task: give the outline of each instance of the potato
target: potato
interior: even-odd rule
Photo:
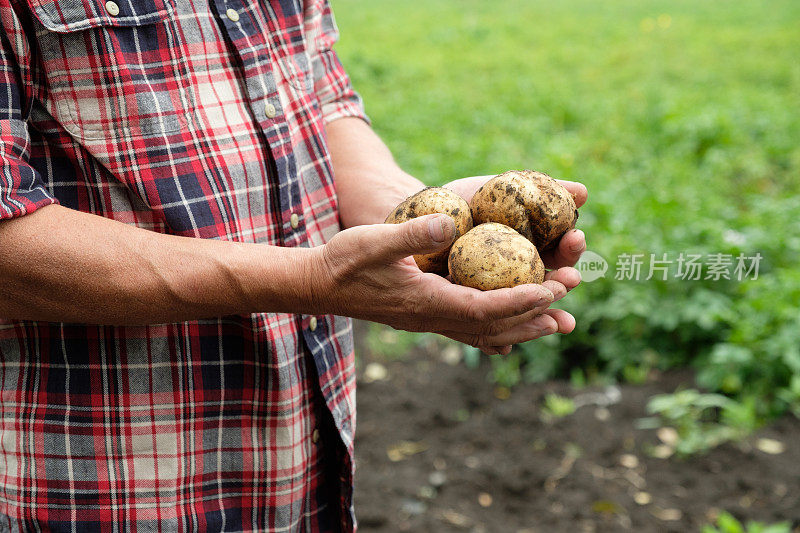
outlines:
[[[482,290],[489,290],[515,286],[527,283],[542,283],[544,279],[545,269],[536,247],[526,238],[508,226],[496,223],[486,223],[476,226],[453,244],[448,259],[449,272],[454,283]]]
[[[473,225],[469,204],[459,195],[451,190],[440,187],[428,187],[408,198],[396,207],[394,211],[387,217],[385,223],[401,223],[427,214],[443,213],[449,215],[455,222],[455,240],[471,229]],[[439,252],[413,256],[421,271],[435,273],[445,276],[447,271],[448,248]]]
[[[475,193],[470,204],[475,225],[490,222],[497,222],[511,227],[528,239],[541,251],[552,248],[567,231],[575,227],[578,216],[576,205],[571,193],[548,175],[530,170],[505,172],[489,180]]]

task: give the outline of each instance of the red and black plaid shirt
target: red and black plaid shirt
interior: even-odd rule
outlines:
[[[343,116],[364,117],[361,104],[332,48],[338,34],[326,0],[111,0],[0,0],[0,219],[20,217],[52,202],[162,233],[293,247],[323,245],[339,228],[332,173],[323,124]],[[144,327],[110,327],[0,319],[0,530],[19,531],[289,531],[352,528],[352,450],[355,408],[351,322],[340,317],[256,314]]]

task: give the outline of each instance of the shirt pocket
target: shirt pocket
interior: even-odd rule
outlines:
[[[270,27],[270,47],[282,76],[294,90],[302,94],[313,92],[314,86],[314,79],[310,57],[307,48],[307,38],[304,25],[304,8],[300,0],[290,0],[282,2],[282,15],[271,22],[277,27]]]
[[[286,56],[279,62],[290,83],[295,89],[304,93],[308,93],[313,92],[314,86],[314,81],[310,58],[307,52],[303,46],[300,50]]]
[[[160,137],[183,129],[194,106],[188,84],[187,66],[182,55],[170,0],[27,0],[37,21],[36,32],[46,85],[44,93],[45,105],[70,134],[84,140],[101,139],[108,142],[125,138]]]

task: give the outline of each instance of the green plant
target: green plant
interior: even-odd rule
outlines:
[[[574,413],[576,409],[576,405],[572,398],[564,397],[554,393],[547,393],[544,399],[544,405],[542,408],[542,417],[551,419],[556,418],[562,418],[570,415]]]
[[[788,522],[775,523],[770,525],[754,521],[749,521],[746,525],[743,524],[728,512],[721,512],[716,521],[716,528],[712,525],[705,525],[702,529],[702,533],[791,533],[791,524]]]
[[[490,359],[491,363],[491,377],[492,381],[503,387],[511,388],[519,382],[521,378],[520,367],[522,360],[518,355],[511,355],[506,357],[493,357]]]
[[[420,344],[425,339],[425,334],[413,333],[396,330],[388,326],[370,322],[365,341],[367,347],[372,353],[389,360],[394,359],[401,359],[407,352]]]
[[[751,400],[738,402],[720,394],[702,393],[693,389],[688,389],[669,394],[658,395],[651,398],[647,407],[648,412],[658,418],[645,419],[640,423],[641,427],[650,427],[665,426],[674,428],[677,432],[678,440],[674,443],[669,443],[679,455],[685,456],[706,451],[724,442],[739,440],[758,427],[758,418],[755,413],[755,401]]]

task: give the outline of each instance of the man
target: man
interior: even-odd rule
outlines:
[[[0,356],[0,529],[15,531],[352,531],[352,447],[355,417],[353,354],[349,316],[382,322],[400,329],[434,331],[493,353],[508,353],[511,344],[574,328],[572,316],[548,306],[580,282],[574,268],[555,269],[544,284],[482,293],[418,271],[410,255],[442,249],[453,240],[452,220],[435,214],[400,225],[378,225],[395,205],[423,184],[401,171],[368,125],[360,102],[331,47],[338,36],[327,0],[248,3],[237,0],[0,0]],[[573,265],[585,245],[581,231],[570,232],[546,259],[551,268]],[[453,188],[468,199],[485,177],[452,182]],[[567,184],[580,204],[587,195],[582,185]]]

